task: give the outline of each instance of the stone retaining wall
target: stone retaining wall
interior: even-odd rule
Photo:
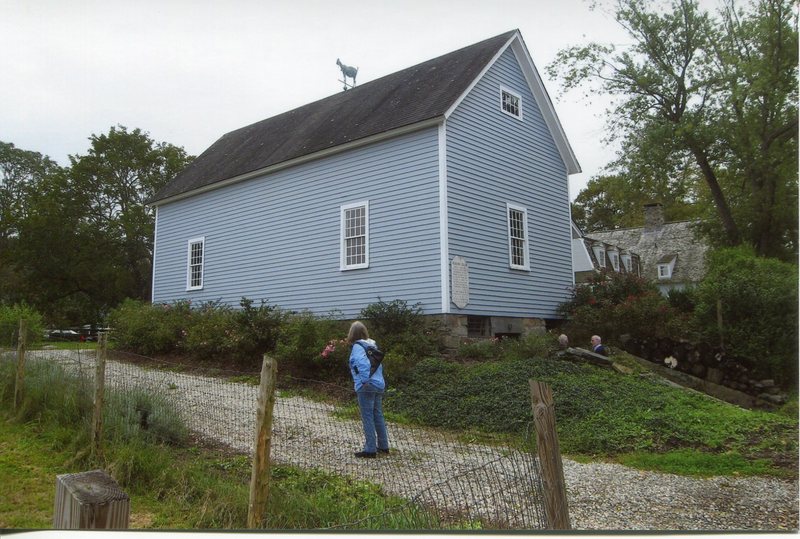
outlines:
[[[776,381],[759,377],[751,361],[726,354],[721,348],[711,346],[705,343],[693,343],[686,341],[677,342],[666,339],[639,340],[623,337],[621,344],[623,349],[633,355],[672,371],[676,374],[683,373],[701,381],[709,388],[720,388],[718,393],[724,393],[725,388],[750,396],[763,404],[780,405],[786,402],[787,398]]]

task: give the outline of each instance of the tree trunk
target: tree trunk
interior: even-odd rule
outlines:
[[[730,246],[735,246],[741,244],[741,237],[737,226],[734,220],[724,194],[720,186],[715,173],[704,151],[694,143],[690,143],[690,149],[698,165],[699,165],[711,193],[717,209]]]

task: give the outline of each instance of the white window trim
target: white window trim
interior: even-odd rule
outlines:
[[[187,262],[186,285],[186,290],[188,291],[204,289],[204,270],[206,254],[205,245],[205,236],[199,237],[188,240],[187,247]],[[192,245],[200,243],[202,247],[202,259],[200,265],[200,284],[198,285],[192,286]]]
[[[345,204],[340,206],[340,270],[343,271],[359,269],[364,269],[369,267],[369,255],[370,233],[369,234],[370,223],[369,200],[358,202]],[[345,232],[345,219],[346,211],[358,207],[365,207],[365,262],[360,264],[355,264],[347,265],[346,260],[347,254]]]
[[[658,263],[657,268],[658,279],[662,280],[671,279],[674,271],[674,267],[676,258],[674,256],[669,262],[663,263]]]
[[[530,271],[529,244],[529,237],[527,211],[528,210],[524,207],[508,203],[506,205],[506,218],[508,237],[508,247],[509,267],[512,269]],[[510,214],[511,209],[522,213],[522,222],[524,236],[523,240],[524,242],[523,249],[524,265],[520,265],[514,264],[512,234]]]
[[[619,255],[617,251],[612,250],[608,252],[608,255],[611,262],[612,267],[614,271],[619,272],[620,270]]]
[[[630,255],[628,254],[621,254],[620,257],[622,264],[622,265],[626,271],[626,272],[630,273],[632,270],[632,260]]]
[[[500,100],[500,110],[505,114],[518,120],[523,121],[523,102],[522,97],[519,93],[512,90],[506,86],[500,85],[500,92],[499,96]],[[518,102],[519,113],[520,114],[516,115],[506,110],[503,106],[503,93],[507,93],[512,96],[517,98]]]
[[[601,246],[592,246],[593,251],[598,262],[598,265],[602,268],[606,268],[606,254],[605,249]]]

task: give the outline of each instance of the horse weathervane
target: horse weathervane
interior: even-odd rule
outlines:
[[[344,85],[343,90],[347,90],[355,87],[356,83],[356,76],[358,71],[358,67],[353,67],[342,64],[338,57],[336,63],[341,69],[344,80],[340,80]],[[348,77],[352,79],[352,83],[349,85],[347,81]]]

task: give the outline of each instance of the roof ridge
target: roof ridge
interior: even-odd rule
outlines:
[[[515,37],[521,40],[520,30],[514,29],[383,76],[343,92],[339,92],[225,133],[146,203],[150,204],[211,187],[224,181],[244,177],[277,165],[287,164],[299,159],[387,133],[442,118],[500,51]]]
[[[440,55],[436,57],[420,62],[416,64],[365,82],[347,90],[334,93],[316,100],[284,111],[262,119],[247,125],[230,131],[224,134],[221,138],[233,133],[246,129],[289,113],[312,107],[328,100],[343,99],[356,99],[358,93],[363,93],[368,90],[370,86],[381,82],[391,77],[396,77],[403,73],[418,69],[425,65],[440,62],[444,58],[451,55],[463,54],[465,50],[473,48],[479,48],[489,42],[497,39],[501,37],[511,38],[519,30],[511,30],[483,40]]]

